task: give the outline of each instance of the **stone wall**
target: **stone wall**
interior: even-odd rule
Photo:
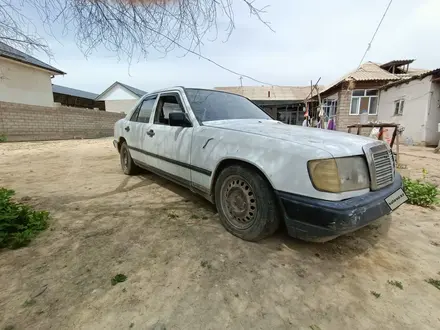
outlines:
[[[124,116],[123,114],[113,113],[102,111],[69,107],[46,107],[4,102],[0,102],[0,135],[5,135],[8,141],[56,140],[61,139],[88,138],[94,138],[112,136],[115,122]]]

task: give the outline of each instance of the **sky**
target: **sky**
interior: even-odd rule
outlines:
[[[353,0],[257,0],[254,5],[262,7],[269,4],[263,18],[271,23],[272,31],[250,14],[243,0],[234,0],[235,30],[226,43],[226,35],[220,33],[216,41],[205,40],[201,50],[202,54],[228,68],[274,85],[303,86],[321,77],[321,83],[327,85],[358,66],[368,44],[390,0],[373,0],[369,1]],[[59,40],[46,36],[54,56],[52,60],[39,52],[33,55],[68,73],[63,76],[55,76],[53,83],[100,94],[116,80],[147,91],[179,85],[189,87],[239,86],[240,81],[238,76],[219,68],[195,55],[189,54],[183,57],[184,51],[174,50],[164,58],[154,54],[129,64],[124,58],[118,60],[115,54],[99,49],[86,58],[77,47],[72,36],[68,35]],[[364,61],[385,62],[396,59],[416,58],[411,67],[432,69],[440,67],[440,22],[437,17],[440,10],[440,0],[394,0]],[[262,85],[245,78],[242,85]]]

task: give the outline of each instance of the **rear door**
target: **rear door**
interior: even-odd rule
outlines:
[[[140,164],[146,164],[151,166],[155,165],[155,159],[148,156],[143,147],[143,142],[145,134],[149,130],[151,125],[151,117],[154,106],[157,100],[157,95],[152,95],[146,97],[143,101],[139,103],[136,109],[130,119],[126,124],[124,128],[127,142],[132,158]]]

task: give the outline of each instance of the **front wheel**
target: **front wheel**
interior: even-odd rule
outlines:
[[[138,173],[140,168],[136,165],[131,157],[128,146],[127,146],[126,142],[123,142],[120,148],[120,157],[121,167],[125,175],[133,175]]]
[[[280,221],[273,189],[264,177],[258,172],[252,169],[238,165],[234,165],[224,169],[220,174],[215,185],[215,201],[223,226],[232,234],[245,240],[252,241],[257,241],[273,234],[278,227]]]

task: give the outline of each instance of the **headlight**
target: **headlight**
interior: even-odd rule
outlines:
[[[308,168],[310,177],[315,188],[321,191],[324,191],[337,193],[347,191],[358,190],[368,188],[370,185],[369,174],[366,161],[363,157],[359,156],[354,157],[336,158],[328,159],[312,160],[308,162]]]

